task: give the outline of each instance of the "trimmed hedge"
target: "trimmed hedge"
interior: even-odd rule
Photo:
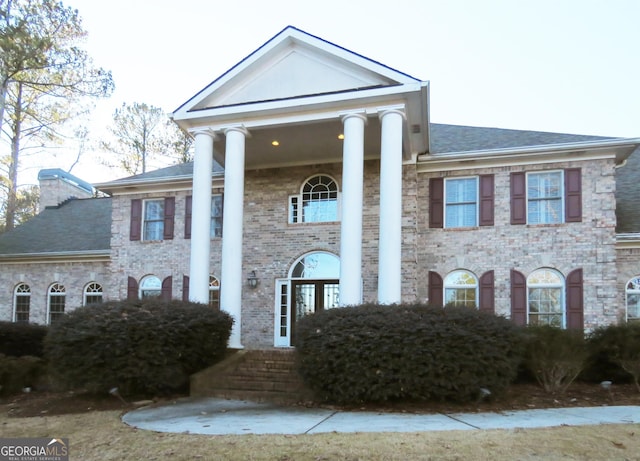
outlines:
[[[36,387],[45,372],[46,367],[42,358],[31,356],[23,356],[17,357],[0,354],[0,395],[9,395],[21,391],[27,387]]]
[[[214,310],[205,305],[179,301],[162,301],[156,298],[142,301],[118,301],[80,308],[65,315],[51,327],[45,342],[45,352],[51,366],[50,373],[64,384],[77,388],[84,388],[92,392],[106,392],[116,387],[122,395],[143,395],[166,394],[187,389],[190,375],[224,358],[233,320],[227,313]]]
[[[344,404],[399,399],[421,399],[467,401],[479,398],[484,387],[494,394],[504,391],[515,378],[521,358],[521,342],[519,329],[506,319],[467,308],[449,307],[445,308],[420,305],[383,305],[369,304],[355,307],[328,310],[304,317],[298,323],[296,344],[299,360],[299,371],[306,383],[321,399]]]
[[[526,342],[525,365],[544,389],[549,393],[564,392],[582,371],[585,367],[588,355],[583,331],[562,329],[547,325],[526,327]]]
[[[0,354],[16,357],[25,356],[43,357],[44,353],[43,346],[44,339],[48,331],[48,327],[31,323],[0,322]]]
[[[622,372],[631,376],[640,393],[640,323],[627,323],[618,325],[613,325],[596,329],[589,336],[587,342],[591,356],[590,369],[604,369],[610,374],[603,379],[615,380],[616,375]]]

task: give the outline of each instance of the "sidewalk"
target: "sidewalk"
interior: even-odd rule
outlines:
[[[124,423],[137,428],[161,432],[219,435],[240,434],[311,434],[333,432],[351,433],[358,432],[405,432],[527,428],[608,424],[620,423],[625,424],[640,423],[640,406],[613,406],[527,410],[498,413],[480,413],[422,414],[340,411],[317,408],[283,407],[273,404],[211,398],[199,399],[182,399],[171,405],[138,409],[124,415],[122,419]]]

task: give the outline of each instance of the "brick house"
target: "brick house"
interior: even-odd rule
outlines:
[[[566,328],[587,329],[640,317],[640,218],[636,210],[640,192],[640,140],[436,124],[429,120],[429,84],[290,26],[286,28],[173,112],[173,120],[195,137],[195,161],[95,186],[109,197],[87,198],[86,183],[59,170],[47,170],[40,179],[45,208],[38,216],[0,238],[0,319],[48,323],[72,308],[102,300],[159,296],[207,303],[229,311],[236,320],[229,346],[251,348],[289,347],[294,339],[296,319],[313,311],[368,302],[394,303],[420,301],[443,305],[455,303],[509,317],[516,323],[547,323]]]

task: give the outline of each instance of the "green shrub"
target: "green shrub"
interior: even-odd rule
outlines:
[[[584,334],[582,331],[562,329],[546,325],[530,326],[526,328],[526,342],[525,365],[531,373],[545,390],[551,393],[564,392],[585,367],[587,356]]]
[[[45,370],[44,360],[40,357],[28,356],[23,356],[17,357],[0,354],[0,394],[4,395],[8,395],[19,392],[28,387],[35,387],[38,383]]]
[[[332,309],[302,318],[297,325],[297,346],[300,373],[307,384],[321,399],[342,403],[399,399],[424,399],[466,401],[478,398],[483,387],[496,394],[504,390],[514,379],[521,359],[519,331],[512,323],[503,318],[485,314],[473,309],[449,307],[445,309],[420,305],[398,305],[392,306],[371,304],[348,308]]]
[[[29,323],[0,322],[0,354],[17,357],[22,356],[28,356],[43,357],[43,342],[48,330],[46,326]]]
[[[117,387],[121,395],[142,394],[163,394],[184,390],[187,386],[190,375],[224,358],[233,320],[227,313],[214,310],[204,305],[177,301],[165,302],[158,299],[140,301],[116,301],[77,309],[65,315],[51,327],[45,342],[46,355],[50,364],[52,377],[67,385],[95,392],[105,392]]]
[[[591,366],[595,368],[603,363],[609,365],[614,364],[622,370],[631,376],[640,393],[640,323],[626,323],[624,324],[607,326],[596,329],[588,336],[588,342]]]

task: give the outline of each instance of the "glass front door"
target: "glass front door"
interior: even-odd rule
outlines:
[[[297,281],[292,281],[292,307],[291,312],[292,316],[291,320],[292,332],[292,345],[295,344],[295,327],[297,320],[307,315],[327,309],[338,307],[339,297],[339,280],[299,280]]]
[[[290,267],[287,278],[277,279],[275,285],[274,346],[279,347],[289,347],[295,345],[295,332],[296,322],[304,316],[327,309],[339,307],[339,285],[340,263],[339,258],[333,254],[322,250],[305,254],[298,258]]]

